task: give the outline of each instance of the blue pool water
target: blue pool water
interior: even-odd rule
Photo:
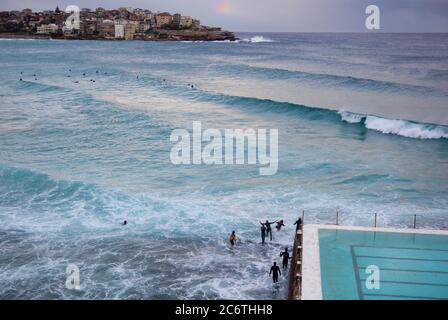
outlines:
[[[448,235],[437,235],[387,232],[375,232],[320,229],[319,235],[322,293],[324,299],[448,299]],[[379,288],[368,287],[366,283],[370,274],[366,272],[366,268],[373,265],[379,267]]]

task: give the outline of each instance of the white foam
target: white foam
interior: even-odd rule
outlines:
[[[443,126],[424,124],[413,123],[408,121],[402,120],[397,120],[389,119],[373,116],[367,116],[365,122],[366,128],[376,130],[388,134],[393,134],[400,135],[406,137],[412,138],[429,139],[433,139],[448,138],[448,128]]]
[[[269,39],[262,36],[256,35],[258,36],[253,36],[252,38],[248,39],[243,39],[240,41],[244,42],[255,43],[270,42],[274,42],[274,40]]]
[[[427,139],[435,139],[448,138],[448,127],[439,125],[420,123],[397,119],[391,119],[368,115],[358,114],[345,111],[339,111],[338,113],[343,121],[350,123],[362,123],[363,121],[366,128],[378,131],[387,134],[394,134],[410,138]]]
[[[345,111],[341,111],[337,113],[339,113],[343,121],[345,121],[349,123],[360,123],[365,117],[365,115],[358,114]]]
[[[48,40],[45,38],[40,39],[36,38],[0,38],[0,41],[27,41],[44,40]]]

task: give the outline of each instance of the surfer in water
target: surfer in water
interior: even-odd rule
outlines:
[[[290,260],[291,258],[287,248],[284,249],[286,250],[280,253],[280,257],[283,257],[282,264],[282,268],[284,269],[288,267],[289,258]]]
[[[280,231],[282,226],[286,226],[285,225],[283,220],[280,220],[276,222],[277,226],[276,224],[276,228],[279,232]]]
[[[278,276],[282,274],[281,273],[280,269],[276,264],[276,262],[274,262],[272,267],[271,267],[269,275],[273,274],[272,275],[273,281],[274,284],[278,282]]]
[[[271,225],[277,222],[269,222],[267,219],[265,223],[260,222],[260,224],[265,226],[266,228],[266,236],[270,235],[269,236],[271,242],[272,240],[272,230]]]
[[[266,230],[266,228],[264,224],[261,224],[261,234],[262,244],[265,244]]]
[[[232,247],[235,245],[236,241],[236,236],[235,231],[232,231],[232,232],[229,238],[230,243]]]

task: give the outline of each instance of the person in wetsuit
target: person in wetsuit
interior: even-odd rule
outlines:
[[[270,240],[271,242],[272,240],[272,232],[271,225],[277,222],[269,222],[267,219],[265,223],[260,222],[260,224],[265,226],[266,228],[266,236],[268,236],[269,234]]]
[[[302,223],[302,219],[301,218],[297,218],[299,219],[293,224],[296,225],[296,230],[299,230],[301,226]]]
[[[266,230],[266,228],[264,224],[261,224],[261,232],[262,244],[265,244]]]
[[[234,246],[236,241],[236,236],[235,231],[232,231],[231,236],[230,234],[229,240],[232,246]]]
[[[286,250],[282,252],[281,251],[280,256],[283,257],[282,264],[282,268],[284,269],[288,267],[288,262],[290,258],[290,255],[287,248],[284,249]]]
[[[270,276],[272,273],[273,282],[274,284],[278,282],[278,277],[280,273],[281,276],[281,272],[280,269],[276,264],[276,262],[274,262],[273,265],[270,270]]]
[[[276,224],[276,228],[279,232],[280,231],[282,226],[286,226],[284,225],[284,221],[282,220],[280,220],[276,222],[277,226]]]

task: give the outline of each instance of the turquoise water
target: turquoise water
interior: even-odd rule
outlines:
[[[264,38],[236,43],[186,43],[180,42],[0,40],[0,298],[40,299],[146,299],[274,299],[286,297],[286,279],[282,277],[280,293],[273,293],[269,269],[275,259],[280,262],[279,251],[292,243],[294,228],[291,223],[305,209],[307,222],[333,222],[335,211],[339,209],[342,224],[373,225],[373,212],[378,212],[378,225],[407,226],[412,224],[412,215],[417,213],[419,226],[446,229],[448,201],[448,35],[350,34],[262,34]],[[170,160],[170,133],[177,128],[191,129],[193,121],[202,121],[203,129],[279,128],[279,169],[275,176],[259,176],[259,166],[173,165]],[[275,230],[273,244],[261,246],[259,219],[285,219],[286,227],[279,232]],[[69,262],[80,268],[82,291],[65,289],[65,268]],[[233,229],[242,243],[231,251],[228,246],[228,236]],[[252,39],[256,34],[242,34],[242,38]],[[129,224],[124,228],[119,224],[126,219]]]
[[[319,229],[319,238],[322,287],[323,299],[330,299],[448,299],[448,235],[437,235],[402,233],[354,231]],[[379,289],[367,287],[366,282],[370,273],[366,273],[366,268],[372,265],[379,267]]]

